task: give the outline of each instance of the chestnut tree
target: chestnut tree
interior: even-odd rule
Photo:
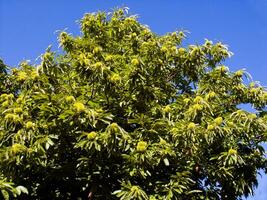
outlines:
[[[111,13],[101,12],[85,15],[80,21],[81,35],[75,36],[63,31],[59,35],[59,42],[63,51],[59,53],[54,52],[49,48],[41,57],[40,63],[34,64],[23,61],[18,68],[7,69],[1,60],[0,89],[0,190],[4,199],[40,200],[55,199],[75,199],[166,200],[221,199],[234,200],[252,194],[257,184],[257,174],[259,170],[266,171],[266,160],[263,145],[267,136],[267,117],[266,113],[267,95],[266,89],[252,79],[245,70],[232,71],[222,63],[232,55],[226,45],[205,40],[201,45],[184,45],[185,33],[180,31],[159,35],[153,32],[146,26],[138,22],[136,16],[129,15],[126,9],[118,9]],[[253,113],[243,109],[245,104],[254,108]]]

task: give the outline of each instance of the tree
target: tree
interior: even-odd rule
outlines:
[[[186,37],[184,32],[175,32],[160,36],[138,22],[135,16],[129,15],[125,9],[118,9],[111,13],[100,12],[95,14],[86,14],[80,21],[81,35],[75,37],[65,32],[60,32],[59,41],[65,53],[57,54],[49,48],[42,56],[41,64],[35,66],[23,61],[19,68],[14,68],[4,74],[9,84],[2,84],[0,101],[1,125],[0,170],[3,184],[0,188],[5,199],[20,194],[16,199],[119,199],[124,200],[137,199],[141,200],[166,199],[236,199],[252,194],[257,184],[257,172],[261,169],[266,170],[266,161],[262,144],[266,141],[267,131],[267,119],[266,114],[267,92],[259,83],[253,82],[248,73],[243,70],[232,72],[222,62],[231,56],[226,45],[206,40],[203,45],[184,46],[183,41]],[[251,105],[255,110],[255,114],[242,109],[243,104]]]

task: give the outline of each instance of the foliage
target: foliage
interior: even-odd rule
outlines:
[[[59,36],[59,42],[65,53],[58,55],[49,49],[43,54],[41,63],[37,66],[32,66],[26,62],[22,62],[19,68],[14,68],[10,72],[1,70],[1,77],[0,118],[1,129],[0,136],[0,167],[1,177],[0,186],[3,196],[8,199],[7,193],[19,194],[23,192],[17,199],[119,199],[123,200],[136,199],[142,200],[165,199],[238,199],[242,196],[252,194],[257,182],[257,170],[266,169],[266,160],[262,143],[266,141],[267,131],[267,121],[264,109],[267,103],[267,91],[258,83],[252,81],[248,73],[243,70],[232,72],[222,62],[232,55],[222,43],[213,43],[207,40],[201,45],[192,45],[186,46],[182,43],[186,36],[184,32],[175,32],[160,36],[138,22],[135,16],[128,15],[127,10],[119,9],[111,13],[100,12],[95,14],[86,14],[80,21],[81,35],[75,37],[63,31]],[[243,104],[251,105],[257,111],[253,114],[241,108]]]

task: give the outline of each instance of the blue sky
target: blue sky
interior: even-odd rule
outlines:
[[[234,53],[234,56],[226,62],[230,69],[235,70],[242,68],[246,68],[253,77],[254,80],[258,80],[263,85],[267,87],[267,0],[226,0],[222,1],[216,0],[126,0],[49,0],[42,1],[32,0],[0,0],[0,56],[8,65],[15,66],[24,59],[30,60],[34,63],[36,58],[51,44],[57,49],[58,48],[56,31],[66,29],[75,35],[79,33],[78,25],[75,21],[79,19],[87,12],[95,12],[99,10],[109,11],[113,8],[126,6],[130,8],[130,13],[139,15],[142,23],[146,24],[154,31],[159,34],[183,29],[188,30],[190,34],[186,44],[197,43],[202,43],[205,38],[215,41],[221,41],[229,45],[230,50]],[[259,187],[256,191],[256,196],[250,199],[263,200],[267,200],[267,176],[262,176]]]

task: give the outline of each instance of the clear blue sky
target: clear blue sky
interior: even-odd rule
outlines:
[[[177,30],[184,29],[190,31],[189,38],[186,43],[201,43],[207,38],[216,41],[221,41],[229,45],[231,51],[234,52],[234,56],[226,64],[233,70],[241,68],[245,68],[250,72],[254,79],[260,81],[262,85],[267,85],[267,0],[225,0],[223,1],[215,0],[123,0],[28,0],[0,0],[0,56],[8,65],[15,66],[23,59],[34,61],[46,48],[49,44],[53,44],[55,50],[58,47],[56,30],[61,30],[66,29],[75,35],[79,33],[78,25],[75,21],[79,19],[87,12],[94,12],[100,10],[110,11],[110,8],[126,6],[130,8],[130,12],[134,14],[138,14],[142,23],[149,25],[152,30],[160,34]],[[256,191],[256,196],[250,199],[263,200],[267,200],[267,178],[265,175],[260,181],[259,187]]]

